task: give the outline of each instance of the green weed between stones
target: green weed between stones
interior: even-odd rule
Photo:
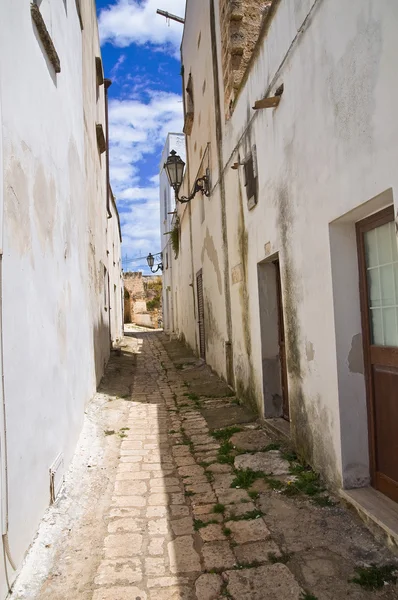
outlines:
[[[285,564],[289,561],[293,554],[289,553],[282,552],[279,556],[273,552],[269,552],[268,555],[268,559],[272,564],[281,563]]]
[[[318,598],[312,594],[307,592],[303,592],[301,596],[300,595],[300,600],[318,600]]]
[[[208,521],[205,522],[199,519],[194,519],[194,529],[195,531],[199,531],[202,528],[204,528],[211,524],[218,524],[218,521],[214,519],[212,519]]]
[[[265,474],[261,472],[256,472],[250,469],[235,470],[235,478],[232,482],[231,485],[232,488],[237,488],[248,489],[254,484],[257,479],[264,478]]]
[[[227,440],[222,442],[218,451],[218,461],[222,464],[233,464],[234,462],[234,455],[232,454],[231,453],[234,448],[233,444],[229,441]]]
[[[227,537],[231,536],[232,532],[233,531],[229,528],[224,526],[222,532],[223,530],[224,535]]]
[[[372,565],[369,567],[356,567],[355,570],[357,575],[353,578],[350,581],[359,585],[365,589],[372,590],[383,588],[385,584],[396,583],[398,576],[398,567],[392,564],[382,565],[383,566]]]
[[[216,440],[221,441],[228,441],[233,434],[237,433],[242,431],[242,428],[237,426],[232,426],[226,428],[212,431],[211,434]]]
[[[184,494],[186,497],[190,497],[194,495],[194,492],[186,490],[184,493]]]
[[[225,511],[225,505],[219,503],[214,505],[212,512],[216,514],[223,514]]]
[[[259,493],[259,492],[254,490],[250,490],[248,493],[251,499],[254,500],[258,499],[260,494]]]
[[[115,433],[115,431],[113,430],[105,430],[104,432],[105,436],[107,436],[114,435]]]
[[[262,451],[266,452],[274,450],[278,450],[281,448],[281,444],[279,443],[271,443],[267,445]]]

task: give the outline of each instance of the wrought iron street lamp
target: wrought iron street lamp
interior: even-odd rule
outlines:
[[[188,196],[179,197],[178,193],[182,183],[184,171],[185,163],[177,153],[173,149],[164,165],[170,185],[174,190],[176,199],[181,203],[186,203],[193,199],[198,191],[207,196],[211,195],[210,194],[209,175],[207,174],[202,177],[196,179],[192,193]]]
[[[153,256],[150,252],[147,257],[147,261],[148,265],[151,270],[152,273],[156,273],[158,270],[162,270],[163,272],[163,266],[162,262],[159,262],[156,269],[153,269],[155,260],[154,255]],[[162,255],[160,252],[160,256],[162,259]]]

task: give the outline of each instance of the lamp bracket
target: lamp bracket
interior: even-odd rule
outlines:
[[[186,203],[192,200],[197,193],[200,192],[207,197],[210,196],[210,184],[209,177],[206,173],[206,175],[196,179],[192,193],[188,196],[182,196],[181,199],[178,195],[178,188],[174,188],[175,192],[175,198],[181,203]]]

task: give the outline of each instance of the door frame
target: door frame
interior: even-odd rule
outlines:
[[[197,297],[198,317],[199,341],[199,354],[201,358],[205,360],[206,356],[206,339],[204,319],[204,302],[203,279],[203,271],[201,268],[196,275],[196,285]],[[202,309],[202,320],[201,318],[201,314],[199,300],[199,278],[201,282]],[[202,345],[202,341],[201,330],[203,334],[203,348]]]
[[[370,353],[371,347],[369,309],[364,237],[364,233],[395,220],[394,209],[394,205],[390,206],[356,223],[357,248],[359,275],[359,288],[361,315],[363,349],[368,425],[368,439],[369,455],[370,477],[371,485],[377,489],[376,480],[377,469],[376,458],[376,435],[374,390],[371,357]]]
[[[272,261],[275,269],[277,303],[278,319],[278,339],[279,351],[280,371],[282,395],[282,416],[285,420],[290,421],[290,412],[287,369],[286,350],[286,339],[284,322],[284,318],[281,277],[279,257],[276,260]]]

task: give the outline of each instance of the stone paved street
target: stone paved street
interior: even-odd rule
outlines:
[[[68,508],[68,497],[62,499],[48,520],[52,526],[63,513],[65,526],[51,539],[51,526],[47,528],[47,539],[39,534],[12,598],[109,600],[221,600],[227,597],[236,600],[325,600],[383,598],[390,600],[398,597],[397,588],[393,583],[371,591],[351,581],[358,566],[396,564],[394,558],[384,546],[375,541],[359,520],[325,493],[311,472],[302,470],[295,456],[283,449],[263,431],[253,415],[239,404],[228,388],[178,342],[170,342],[164,333],[128,333],[119,352],[114,353],[94,404],[97,408],[91,416],[97,423],[102,445],[92,451],[84,466],[90,477],[87,487]],[[44,552],[51,553],[46,573],[36,565]],[[68,521],[64,516],[76,502],[81,503],[81,511]],[[67,482],[67,490],[79,485],[72,477]],[[36,590],[30,580],[33,576],[42,582]],[[312,486],[299,486],[297,482],[310,481]]]

